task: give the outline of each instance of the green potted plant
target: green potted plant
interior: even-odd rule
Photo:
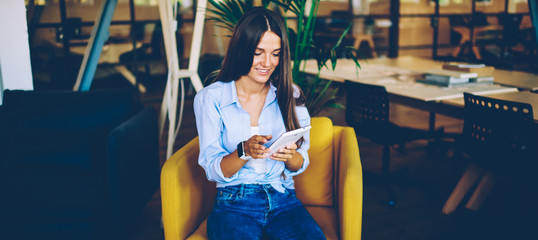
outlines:
[[[315,116],[320,113],[323,109],[330,107],[342,108],[342,106],[336,102],[338,89],[331,85],[332,81],[320,78],[319,73],[323,67],[327,67],[327,61],[331,60],[331,65],[334,71],[337,63],[338,53],[342,52],[354,61],[358,68],[361,68],[358,61],[359,51],[351,46],[341,46],[342,41],[351,28],[351,23],[342,33],[335,45],[330,48],[323,47],[316,44],[313,40],[314,32],[320,0],[261,0],[262,6],[266,8],[271,7],[277,8],[282,14],[286,24],[288,24],[288,13],[292,12],[297,21],[296,31],[287,25],[287,29],[290,40],[290,47],[293,63],[292,74],[294,81],[304,92],[306,99],[306,105],[311,115]],[[219,27],[224,28],[232,32],[235,25],[243,13],[253,7],[253,0],[208,0],[214,8],[206,10],[213,15],[208,19]],[[317,60],[318,72],[317,76],[309,76],[304,72],[306,60],[313,57]]]

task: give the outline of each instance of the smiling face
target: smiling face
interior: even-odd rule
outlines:
[[[281,45],[281,41],[280,37],[271,31],[266,31],[263,35],[254,53],[252,65],[248,74],[241,77],[247,80],[265,84],[267,82],[279,63],[280,57]]]

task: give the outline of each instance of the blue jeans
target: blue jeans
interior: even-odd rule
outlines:
[[[319,226],[297,198],[293,189],[286,189],[285,193],[280,193],[268,184],[264,185],[256,184],[242,184],[221,188],[217,188],[217,194],[214,207],[208,219],[207,229],[208,235],[210,240],[231,239],[229,240],[247,239],[261,239],[264,233],[268,236],[274,239],[306,239],[311,240],[326,239]]]

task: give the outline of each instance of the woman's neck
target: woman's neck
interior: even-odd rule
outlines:
[[[242,108],[250,114],[251,121],[250,124],[252,126],[258,126],[258,120],[265,102],[268,91],[270,87],[269,83],[263,84],[259,84],[252,82],[237,80],[239,81],[235,81],[235,84],[237,92],[237,96],[240,104]]]
[[[269,88],[269,83],[259,83],[249,82],[240,80],[236,80],[235,83],[236,89],[238,94],[243,95],[250,96],[255,95],[266,94]]]

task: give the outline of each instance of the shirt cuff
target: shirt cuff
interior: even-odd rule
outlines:
[[[216,182],[227,183],[232,181],[238,178],[238,175],[239,171],[230,177],[225,177],[222,171],[221,167],[221,163],[223,158],[221,158],[216,161],[215,162],[213,167],[215,175],[216,175]]]

